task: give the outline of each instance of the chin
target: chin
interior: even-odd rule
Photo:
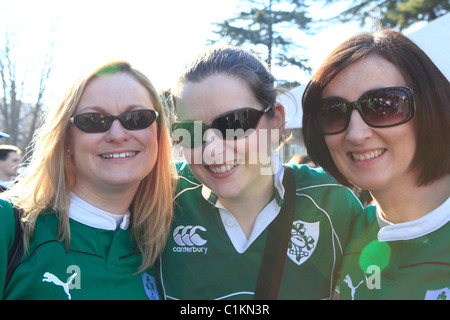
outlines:
[[[106,183],[110,185],[119,187],[123,186],[124,187],[129,186],[133,186],[140,183],[141,180],[135,179],[129,176],[127,177],[115,177],[117,178],[111,177],[105,181]]]
[[[223,185],[217,186],[211,184],[210,188],[216,196],[222,199],[232,199],[237,197],[241,194],[243,190],[238,186],[227,186]]]
[[[349,180],[350,182],[359,188],[363,190],[369,190],[369,191],[381,189],[383,185],[381,182],[373,181],[374,180],[369,178],[367,179],[363,179],[359,178],[354,181]]]

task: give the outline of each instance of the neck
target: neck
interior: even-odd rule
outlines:
[[[11,180],[11,176],[9,176],[5,174],[2,172],[0,172],[0,181],[7,181]]]
[[[435,209],[447,200],[450,194],[450,175],[448,175],[430,185],[422,186],[417,186],[414,181],[395,188],[389,188],[384,190],[372,191],[372,195],[380,209],[384,218],[393,223],[399,223],[411,221],[421,218]]]
[[[243,192],[237,197],[230,199],[219,198],[220,203],[235,217],[248,240],[252,232],[255,221],[258,215],[271,200],[273,193],[274,184],[272,175],[268,175],[263,185],[260,179],[258,182],[260,188],[256,188],[256,192]]]
[[[122,215],[128,210],[135,195],[137,188],[123,190],[123,189],[114,190],[110,190],[103,192],[88,190],[81,188],[76,188],[76,185],[72,191],[72,192],[85,201],[101,210],[108,212],[108,213]]]

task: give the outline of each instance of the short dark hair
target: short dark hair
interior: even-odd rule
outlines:
[[[189,82],[199,82],[210,76],[219,74],[223,74],[238,78],[246,82],[249,86],[258,102],[265,107],[272,105],[276,102],[277,96],[279,91],[275,88],[275,79],[273,76],[256,56],[237,47],[226,46],[224,47],[212,47],[207,50],[191,63],[186,66],[178,80],[177,87],[179,88]],[[273,112],[268,114],[272,116]]]
[[[1,161],[5,161],[8,157],[10,152],[15,152],[19,154],[21,154],[21,150],[17,147],[12,145],[0,145],[0,159]]]
[[[419,170],[417,186],[430,184],[450,173],[450,84],[448,80],[425,53],[409,39],[399,32],[392,30],[382,30],[371,33],[365,33],[352,37],[336,47],[326,59],[307,85],[302,99],[303,115],[303,133],[305,143],[308,153],[316,164],[321,166],[344,185],[351,186],[351,184],[340,172],[332,159],[323,135],[316,130],[313,120],[314,113],[325,87],[337,74],[350,65],[369,55],[378,55],[395,65],[413,92],[416,106],[415,118],[418,119],[416,127],[417,147],[411,168]]]

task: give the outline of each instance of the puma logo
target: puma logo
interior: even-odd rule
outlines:
[[[363,279],[357,286],[353,286],[352,281],[349,275],[347,274],[344,280],[345,283],[347,284],[351,291],[351,296],[353,301],[354,300],[354,296],[357,288],[365,281]]]
[[[63,287],[64,291],[67,295],[69,300],[71,300],[71,296],[69,290],[69,286],[72,281],[77,275],[77,273],[73,273],[67,280],[67,282],[63,282],[53,274],[48,272],[47,272],[45,273],[44,273],[42,281],[45,282],[50,282],[56,285],[56,286],[60,286]]]

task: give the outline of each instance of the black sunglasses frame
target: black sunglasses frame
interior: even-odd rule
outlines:
[[[325,132],[320,125],[317,119],[319,113],[322,107],[316,108],[313,119],[315,127],[321,134],[326,135],[332,135],[341,133],[347,130],[350,122],[351,116],[353,110],[357,110],[365,123],[369,126],[375,128],[384,128],[396,126],[405,123],[409,121],[414,117],[415,111],[415,102],[412,90],[407,87],[386,87],[368,91],[361,96],[360,96],[357,101],[350,102],[342,98],[326,98],[319,101],[320,106],[322,106],[324,102],[331,100],[338,100],[343,103],[347,106],[346,121],[344,128],[338,131],[334,132]],[[375,125],[370,123],[364,114],[361,106],[361,102],[367,97],[376,93],[389,92],[394,92],[399,91],[405,94],[409,105],[409,113],[406,118],[399,122],[394,123],[385,125]]]
[[[259,110],[252,108],[243,108],[228,112],[219,116],[209,125],[207,125],[200,121],[193,120],[181,121],[172,123],[172,133],[179,129],[183,129],[188,131],[191,135],[189,146],[183,141],[175,143],[188,148],[194,148],[204,144],[205,142],[203,138],[205,132],[210,129],[215,129],[219,131],[222,135],[222,139],[233,138],[233,140],[242,138],[248,135],[247,131],[251,129],[256,129],[263,115],[272,110],[272,105],[268,105],[264,110]],[[235,119],[241,114],[246,111],[253,112],[257,114],[257,119],[255,120],[255,124],[246,128],[222,128],[218,122],[230,116]],[[235,130],[237,129],[245,129],[246,132],[241,136],[233,135],[227,135],[225,130]],[[198,123],[201,122],[201,140],[194,137],[195,127],[196,123]],[[247,121],[250,119],[239,119],[240,122]]]
[[[122,127],[128,130],[141,130],[147,128],[157,120],[159,119],[159,114],[156,110],[150,109],[138,109],[126,112],[116,116],[114,115],[105,115],[101,113],[97,112],[91,112],[78,114],[70,118],[70,122],[83,132],[90,133],[100,133],[107,132],[111,127],[113,122],[117,119],[121,123]],[[142,113],[142,112],[151,114],[149,121],[141,126],[135,127],[127,125],[127,116],[134,113]],[[93,129],[91,130],[81,123],[81,117],[85,117],[89,115],[97,116],[99,115],[102,117],[96,120],[100,120],[103,121],[101,130]]]

